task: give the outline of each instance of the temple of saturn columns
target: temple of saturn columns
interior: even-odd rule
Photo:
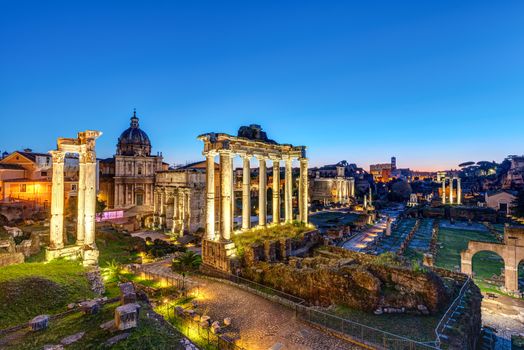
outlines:
[[[206,231],[202,244],[202,251],[204,265],[224,271],[231,271],[231,259],[236,255],[236,250],[231,238],[233,227],[233,160],[235,156],[241,156],[243,164],[242,189],[242,230],[234,234],[239,234],[251,227],[250,180],[250,160],[254,157],[258,159],[259,165],[259,202],[258,225],[262,227],[268,226],[267,199],[267,163],[270,159],[273,166],[272,224],[288,223],[294,221],[292,202],[292,161],[298,158],[300,165],[299,190],[298,200],[299,208],[298,221],[308,223],[308,160],[305,153],[305,146],[293,146],[289,144],[279,144],[270,140],[231,136],[223,133],[206,133],[197,138],[204,142],[203,154],[206,158]],[[282,160],[285,165],[284,198],[284,219],[280,214],[281,203],[280,192],[280,164]],[[215,158],[218,154],[220,162],[220,193],[215,193]],[[215,208],[215,196],[219,196],[218,208]]]
[[[79,132],[77,138],[57,138],[57,150],[51,151],[53,164],[50,231],[50,243],[46,251],[46,261],[61,257],[82,257],[84,266],[96,265],[98,261],[98,252],[95,241],[95,228],[97,177],[97,164],[95,148],[96,139],[103,134],[99,131],[88,130],[83,132]],[[66,153],[76,153],[79,157],[79,178],[77,190],[78,194],[77,213],[77,234],[75,246],[65,246],[64,215],[64,162]]]
[[[442,204],[456,204],[461,205],[462,203],[462,197],[461,178],[457,177],[443,177],[441,181],[442,183]],[[446,189],[446,184],[447,180],[449,183],[449,202],[447,202]],[[457,198],[454,198],[454,188],[453,184],[455,180],[457,183]]]

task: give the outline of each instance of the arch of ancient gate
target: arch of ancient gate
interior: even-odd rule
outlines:
[[[240,137],[222,133],[207,133],[197,137],[204,142],[203,154],[206,158],[206,232],[202,244],[203,261],[205,265],[224,271],[231,271],[230,261],[237,251],[231,239],[233,228],[233,159],[237,156],[241,157],[243,165],[242,180],[242,230],[250,229],[251,222],[250,183],[250,160],[255,157],[259,163],[259,206],[258,221],[260,228],[269,225],[293,222],[292,189],[292,161],[298,159],[300,166],[298,204],[299,208],[298,221],[308,223],[308,160],[306,156],[306,147],[287,144],[279,144],[264,137],[254,138]],[[268,224],[267,203],[267,161],[272,161],[273,172],[272,195],[272,222]],[[284,195],[284,219],[280,214],[281,201],[280,194],[280,162],[285,164]],[[220,193],[215,193],[215,156],[219,156],[220,166]],[[249,126],[259,132],[262,131],[258,125]],[[219,208],[215,207],[215,197],[220,199],[218,203]]]
[[[46,251],[46,261],[61,257],[77,256],[82,258],[84,265],[95,265],[98,261],[98,252],[95,242],[96,200],[97,182],[97,164],[95,148],[96,139],[103,134],[99,131],[88,130],[83,132],[79,132],[77,138],[58,138],[56,150],[50,151],[53,163],[50,232],[50,243]],[[78,154],[79,160],[79,168],[77,192],[77,234],[75,246],[65,246],[64,241],[65,234],[64,227],[64,166],[66,153]]]
[[[505,288],[506,292],[519,293],[518,278],[518,267],[520,262],[524,260],[524,227],[505,227],[504,243],[495,243],[475,241],[469,241],[468,245],[468,249],[461,252],[461,271],[472,276],[472,260],[474,255],[481,251],[490,251],[499,255],[504,261]]]

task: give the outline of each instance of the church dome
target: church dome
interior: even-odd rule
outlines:
[[[124,131],[122,133],[118,139],[117,150],[117,155],[136,156],[149,156],[151,152],[151,144],[150,140],[148,136],[139,126],[139,119],[136,115],[136,109],[131,118],[130,127]]]

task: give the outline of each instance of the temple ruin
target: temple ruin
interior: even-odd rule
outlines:
[[[453,176],[455,177],[444,177],[441,179],[442,187],[442,204],[446,204],[447,203],[446,192],[446,181],[448,181],[449,185],[449,203],[447,204],[454,204],[461,205],[462,203],[462,193],[461,178],[459,177]],[[454,199],[454,193],[453,195],[454,187],[454,181],[458,182],[457,183],[457,188],[456,193],[457,191],[456,199]]]
[[[259,125],[251,125],[247,127],[241,127],[237,137],[223,133],[208,133],[200,135],[198,139],[204,142],[204,149],[203,153],[206,158],[206,232],[202,244],[203,262],[207,266],[224,271],[231,271],[231,258],[236,255],[235,244],[230,240],[233,229],[233,160],[235,156],[240,156],[243,162],[242,185],[242,230],[250,230],[251,222],[250,185],[250,162],[253,157],[257,158],[259,162],[259,202],[258,225],[262,227],[268,226],[267,203],[267,161],[271,159],[273,170],[272,220],[271,224],[276,225],[294,221],[292,201],[292,161],[298,158],[300,165],[299,190],[298,198],[299,212],[297,220],[304,223],[308,222],[308,160],[306,156],[306,146],[295,146],[288,144],[279,144],[268,138]],[[219,207],[218,214],[215,206],[215,158],[218,154],[220,162],[220,180]],[[281,217],[280,176],[280,161],[285,163],[284,205],[284,221]]]
[[[496,253],[503,259],[504,263],[505,291],[512,293],[519,293],[518,278],[518,267],[520,262],[524,260],[524,227],[505,227],[504,243],[495,243],[476,241],[468,241],[468,249],[461,252],[461,271],[471,276],[473,272],[472,263],[473,256],[480,251],[488,251]]]
[[[99,131],[88,130],[78,133],[77,138],[57,138],[57,149],[50,152],[52,156],[53,166],[50,231],[50,243],[46,251],[46,261],[61,257],[82,257],[84,266],[97,265],[99,252],[95,242],[95,225],[97,189],[97,164],[95,148],[96,139],[103,134]],[[79,160],[77,216],[76,244],[72,246],[65,246],[64,215],[64,162],[66,153],[78,154]]]

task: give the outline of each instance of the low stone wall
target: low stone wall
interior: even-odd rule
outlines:
[[[429,218],[442,219],[451,219],[467,221],[484,221],[488,222],[493,223],[497,222],[497,212],[489,208],[474,207],[458,206],[440,206],[438,207],[424,207],[421,212],[423,217]]]
[[[20,253],[0,253],[0,267],[6,266],[10,265],[23,263],[25,261],[24,256],[24,254]]]
[[[250,266],[259,262],[277,262],[284,261],[293,256],[306,256],[310,254],[311,250],[319,245],[324,241],[318,230],[313,230],[303,234],[303,238],[284,238],[272,240],[268,240],[260,243],[256,243],[245,249],[243,260],[245,266]]]
[[[416,313],[433,313],[442,309],[449,300],[447,292],[440,278],[431,271],[421,272],[415,272],[400,266],[393,266],[379,263],[375,257],[334,247],[329,247],[318,256],[307,258],[291,258],[289,264],[279,263],[258,262],[242,270],[243,277],[304,299],[310,304],[325,306],[339,304],[367,311],[373,311],[386,308]]]

